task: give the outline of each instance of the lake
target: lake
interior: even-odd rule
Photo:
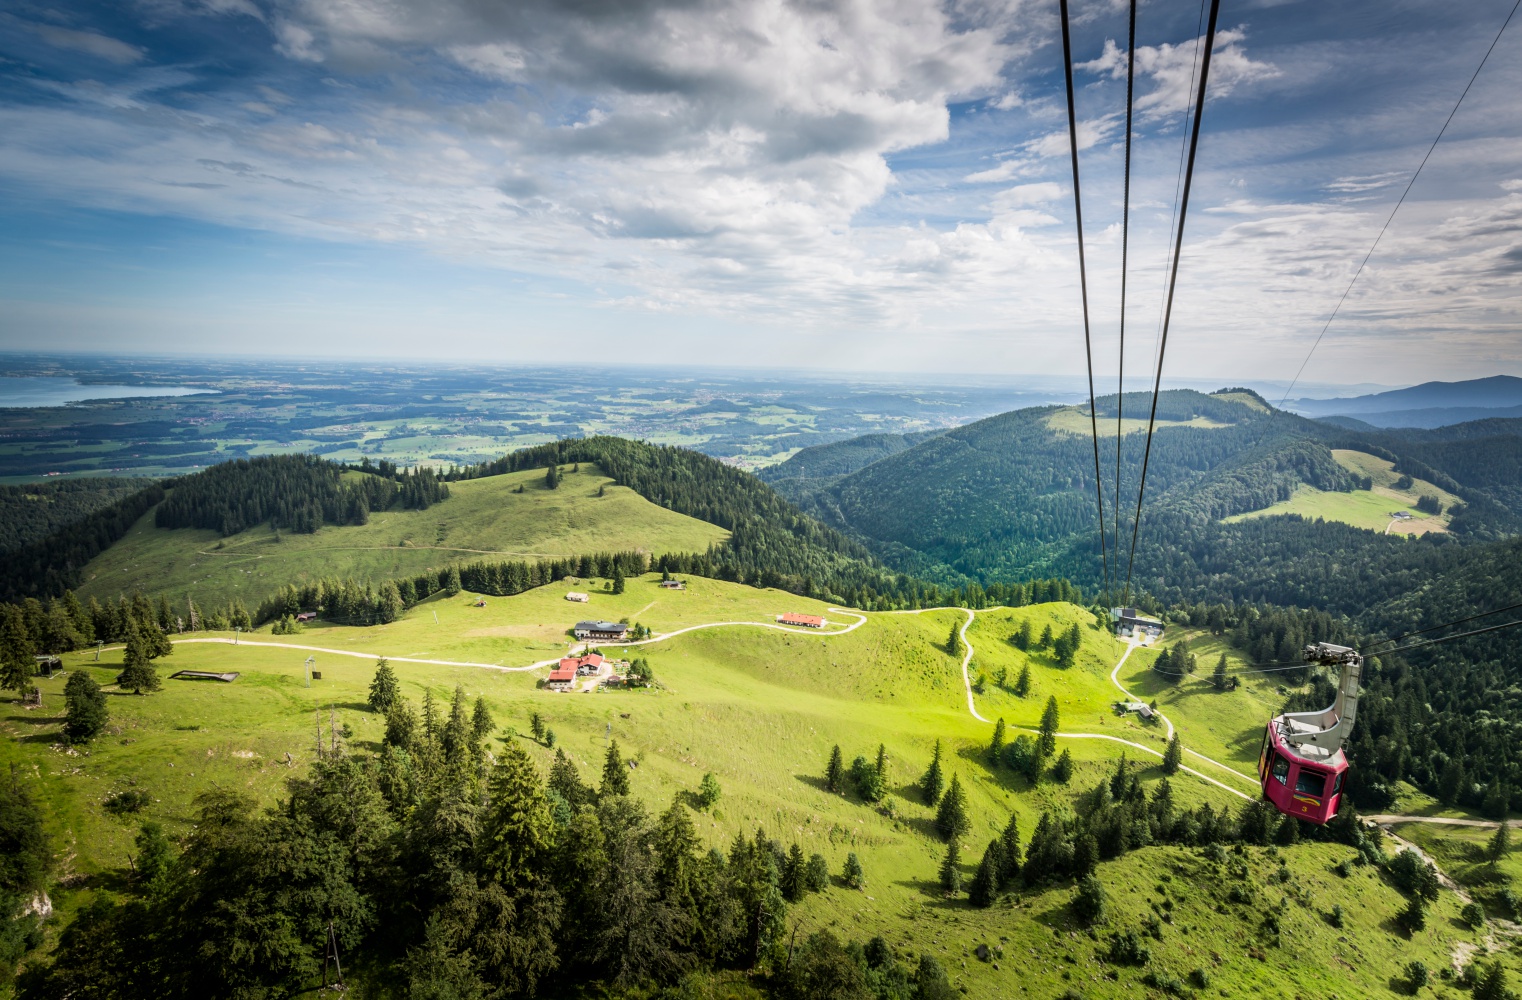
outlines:
[[[75,379],[67,377],[0,377],[0,407],[9,408],[51,407],[92,400],[155,397],[174,397],[216,392],[214,390],[168,386],[137,386],[81,383]]]

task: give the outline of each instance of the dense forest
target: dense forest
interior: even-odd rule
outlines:
[[[79,584],[81,571],[88,562],[123,537],[136,521],[164,499],[166,493],[158,483],[150,483],[125,496],[59,528],[45,537],[6,552],[0,560],[0,599],[13,601],[28,597],[48,597],[58,595]]]
[[[144,481],[115,477],[63,479],[40,483],[0,487],[0,555],[40,541],[50,535],[142,489]]]
[[[169,496],[155,512],[155,525],[160,528],[199,528],[216,530],[226,537],[267,522],[276,528],[305,533],[314,532],[324,524],[365,524],[371,512],[397,507],[423,509],[448,497],[448,489],[429,468],[420,469],[415,473],[390,471],[390,476],[366,474],[346,478],[342,466],[308,455],[279,455],[235,460],[171,482]]]

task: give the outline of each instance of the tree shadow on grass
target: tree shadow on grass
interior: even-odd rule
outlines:
[[[942,909],[967,908],[965,893],[948,896],[941,887],[938,879],[910,879],[898,879],[894,884],[915,892],[922,897],[922,905],[932,906]],[[964,885],[970,878],[972,874],[964,872]]]
[[[844,797],[842,793],[832,792],[829,789],[826,781],[823,777],[807,774],[795,774],[795,780],[830,795],[838,795]]]

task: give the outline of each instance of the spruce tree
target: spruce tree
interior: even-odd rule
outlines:
[[[628,795],[630,790],[628,774],[616,740],[609,743],[606,755],[599,795],[603,797]]]
[[[592,790],[582,782],[575,764],[560,750],[556,749],[547,785],[548,789],[565,800],[573,812],[579,810],[582,806],[591,804],[593,797]]]
[[[947,649],[949,654],[954,657],[959,657],[962,652],[962,641],[960,635],[960,622],[954,622],[951,627],[947,642]]]
[[[1497,866],[1503,860],[1510,849],[1509,840],[1509,824],[1503,819],[1490,839],[1486,849],[1486,856],[1492,866]]]
[[[458,595],[464,587],[461,578],[458,566],[451,566],[448,570],[445,579],[445,583],[443,588],[447,596],[453,597]]]
[[[1000,884],[1001,888],[1011,885],[1021,872],[1022,852],[1017,814],[1012,813],[1000,837],[1003,848],[1003,867],[1000,873]]]
[[[1498,960],[1492,962],[1486,970],[1479,974],[1472,995],[1475,1000],[1507,1000],[1512,995],[1507,986],[1506,973]]]
[[[65,686],[66,721],[64,725],[64,733],[69,742],[77,744],[87,742],[101,731],[108,720],[108,715],[105,695],[92,676],[83,668],[71,673]]]
[[[838,793],[842,790],[844,771],[843,756],[839,745],[835,745],[832,749],[827,765],[825,777],[827,789],[831,792]]]
[[[483,817],[481,839],[478,843],[490,870],[503,885],[511,887],[538,881],[541,860],[553,845],[554,829],[548,799],[536,768],[526,752],[517,743],[507,743],[501,758],[491,771],[489,804]]]
[[[1028,620],[1022,622],[1018,629],[1013,635],[1011,640],[1016,647],[1022,651],[1029,651],[1032,641],[1032,632],[1030,624]]]
[[[1212,674],[1211,683],[1217,690],[1224,691],[1228,685],[1228,676],[1227,672],[1228,666],[1226,653],[1222,652],[1216,664]]]
[[[886,789],[888,777],[888,761],[885,744],[880,743],[875,762],[875,766],[881,786]]]
[[[1022,698],[1028,697],[1030,693],[1032,681],[1031,673],[1029,664],[1023,664],[1014,689],[1014,693],[1017,697]]]
[[[1073,913],[1083,924],[1090,925],[1102,921],[1106,913],[1106,895],[1102,885],[1097,877],[1091,873],[1080,878],[1072,905]]]
[[[1038,743],[1039,756],[1043,758],[1049,757],[1055,752],[1056,744],[1056,737],[1060,724],[1059,708],[1055,696],[1050,696],[1043,713],[1040,724],[1040,735]]]
[[[159,690],[161,683],[156,670],[153,665],[154,645],[144,626],[135,620],[129,620],[128,631],[123,658],[124,668],[120,676],[119,683],[122,688],[131,690],[136,694]]]
[[[701,780],[696,799],[700,808],[708,809],[716,805],[721,796],[720,786],[713,772],[707,772]]]
[[[842,878],[848,888],[861,889],[865,887],[865,879],[863,870],[856,853],[851,851],[848,855],[843,867]]]
[[[939,870],[939,884],[944,893],[951,895],[961,891],[963,879],[961,869],[960,849],[957,841],[953,839],[948,843],[947,850]]]
[[[1064,748],[1052,768],[1051,773],[1053,780],[1064,785],[1070,782],[1074,772],[1074,765],[1069,748]]]
[[[1000,763],[1006,735],[1006,724],[1001,716],[996,723],[989,750],[990,759],[995,767]]]
[[[1003,859],[1003,848],[1000,840],[996,839],[990,842],[979,864],[969,888],[970,901],[973,906],[983,908],[991,906],[998,896],[1001,886],[1001,874],[1005,866]]]
[[[921,779],[920,785],[925,801],[929,805],[934,806],[939,803],[944,786],[944,778],[942,768],[942,746],[941,741],[937,739],[931,764]]]
[[[495,728],[495,723],[483,694],[477,698],[474,704],[471,723],[473,741],[478,745],[482,745]]]
[[[377,662],[376,669],[369,690],[368,704],[373,711],[383,714],[387,713],[399,693],[399,683],[394,671],[385,657],[380,657]]]
[[[625,578],[621,569],[615,568],[614,574],[612,580],[612,594],[621,594],[625,592]]]
[[[967,810],[966,797],[958,776],[954,774],[944,796],[942,796],[936,818],[936,827],[944,837],[953,840],[959,839],[967,833],[971,825]]]
[[[806,870],[807,862],[800,846],[795,842],[791,847],[783,867],[780,886],[784,899],[791,903],[796,903],[802,900],[806,889]]]
[[[557,489],[560,482],[560,473],[556,464],[552,463],[547,467],[544,480],[546,488],[551,489]]]
[[[809,859],[805,871],[805,888],[810,892],[821,892],[829,887],[829,873],[827,860],[822,854],[814,853]]]
[[[30,688],[35,665],[32,641],[28,636],[20,609],[12,605],[0,605],[0,687],[20,693]]]
[[[1182,763],[1182,748],[1180,739],[1176,731],[1169,740],[1162,761],[1162,768],[1165,774],[1172,776],[1178,772]]]
[[[1053,632],[1049,623],[1044,628],[1037,643],[1037,648],[1044,650],[1050,648],[1053,642]]]
[[[544,720],[542,716],[538,711],[534,711],[531,715],[530,724],[531,735],[536,742],[542,742],[546,729]]]

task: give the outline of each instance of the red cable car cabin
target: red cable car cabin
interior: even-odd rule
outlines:
[[[1342,667],[1335,703],[1321,712],[1287,713],[1269,721],[1260,752],[1259,773],[1263,796],[1281,813],[1319,825],[1327,823],[1338,812],[1348,763],[1341,745],[1351,731],[1355,718],[1362,658],[1354,649],[1322,642],[1305,647],[1306,661]]]
[[[1277,718],[1268,725],[1260,758],[1259,771],[1264,797],[1282,813],[1319,825],[1327,823],[1338,811],[1348,762],[1341,748],[1328,755],[1319,748],[1312,748],[1317,756],[1302,755],[1291,748],[1275,725],[1281,720]]]

